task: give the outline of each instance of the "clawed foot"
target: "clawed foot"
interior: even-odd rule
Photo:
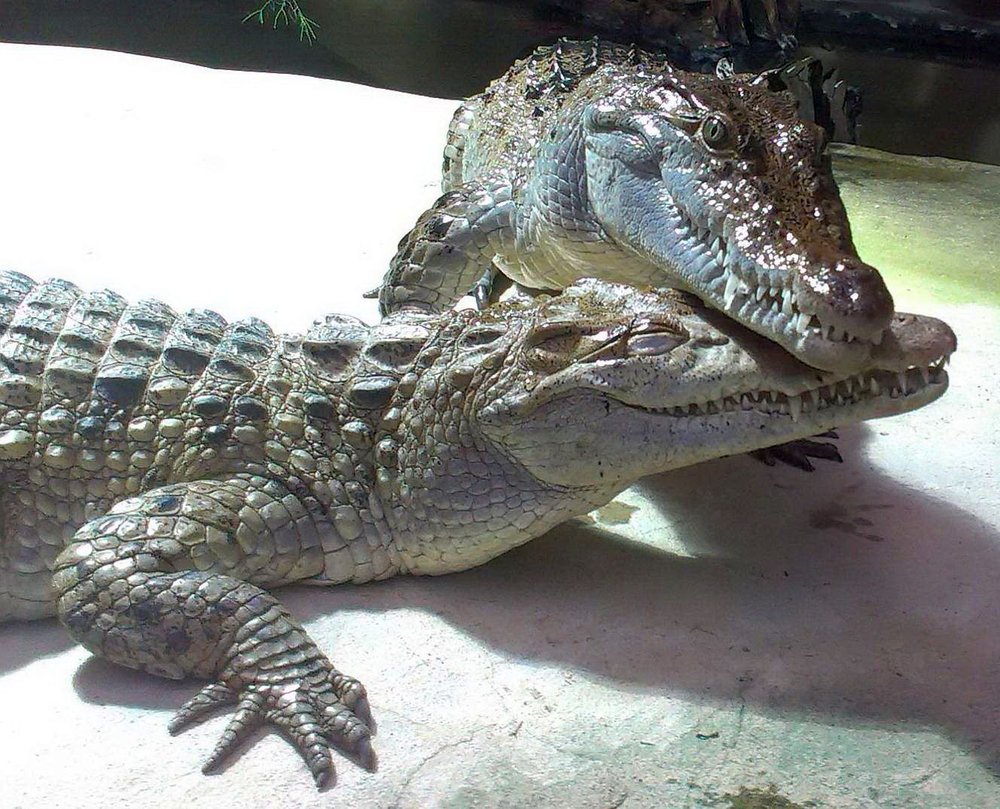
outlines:
[[[257,670],[251,681],[209,684],[181,708],[169,724],[169,731],[175,734],[221,707],[236,704],[237,708],[216,747],[203,767],[205,774],[213,771],[259,726],[270,722],[280,728],[300,752],[320,789],[332,781],[335,775],[331,752],[332,747],[369,771],[376,770],[377,758],[370,744],[375,727],[364,688],[360,682],[337,671],[325,660],[315,660],[313,666],[289,666],[289,670]]]
[[[491,301],[494,291],[494,284],[499,274],[495,267],[492,264],[475,283],[469,293],[473,297],[477,309],[482,310],[488,307]]]
[[[767,465],[772,466],[779,462],[810,472],[815,470],[810,458],[826,460],[842,463],[843,459],[836,445],[832,443],[810,439],[799,439],[786,443],[750,452],[751,456]],[[828,431],[816,437],[823,437],[837,439],[839,435],[834,431]]]

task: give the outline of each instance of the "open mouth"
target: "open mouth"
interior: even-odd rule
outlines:
[[[747,411],[755,411],[769,415],[787,416],[795,423],[805,415],[817,414],[832,408],[841,408],[883,400],[928,399],[928,394],[935,398],[946,390],[948,378],[944,369],[950,359],[949,355],[942,355],[928,365],[912,365],[904,371],[870,370],[799,392],[760,390],[734,393],[715,399],[685,405],[654,408],[629,404],[628,406],[648,412],[682,418],[701,417]]]
[[[807,310],[797,294],[786,282],[777,278],[778,272],[761,267],[758,263],[739,254],[738,250],[728,245],[721,233],[721,225],[715,227],[695,221],[683,208],[676,207],[679,222],[675,228],[679,246],[689,263],[690,276],[689,282],[692,287],[712,296],[726,313],[754,330],[784,336],[799,352],[812,342],[837,343],[856,349],[881,343],[885,331],[879,330],[865,337],[855,334],[843,323],[825,322],[814,312]]]

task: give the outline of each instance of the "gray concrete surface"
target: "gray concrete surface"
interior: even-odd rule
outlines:
[[[366,681],[379,722],[379,773],[368,774],[342,761],[334,789],[317,794],[300,759],[278,734],[267,733],[222,773],[208,778],[198,771],[226,721],[221,716],[174,739],[165,732],[168,718],[196,687],[117,669],[74,647],[54,621],[0,627],[0,806],[5,807],[586,807],[738,807],[738,796],[775,787],[771,807],[1000,807],[996,765],[1000,757],[1000,503],[997,498],[1000,318],[994,289],[941,300],[912,273],[898,286],[886,270],[900,304],[950,321],[961,338],[948,396],[926,410],[842,433],[843,464],[805,474],[733,457],[647,480],[609,506],[472,572],[436,579],[403,579],[357,588],[287,588],[281,596],[340,667]],[[129,296],[156,295],[176,307],[212,305],[232,317],[257,313],[283,329],[298,329],[328,310],[375,316],[359,294],[376,283],[399,237],[436,193],[440,143],[454,103],[305,78],[221,72],[138,57],[84,50],[0,45],[4,123],[0,130],[0,263],[37,276],[59,274],[84,286],[111,285]],[[956,218],[919,221],[925,241],[956,227],[982,227],[981,247],[996,231],[997,198],[961,198],[958,186],[942,185]],[[863,204],[891,207],[901,191],[896,186]],[[987,260],[973,248],[952,257],[956,265]]]

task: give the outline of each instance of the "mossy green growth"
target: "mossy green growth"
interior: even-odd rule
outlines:
[[[728,809],[803,809],[816,806],[815,802],[809,801],[802,804],[796,803],[779,794],[775,785],[770,785],[767,789],[742,787],[737,794],[727,793],[722,798],[729,801]]]
[[[832,148],[834,172],[850,217],[855,241],[861,257],[879,269],[897,299],[932,299],[958,303],[986,303],[1000,306],[1000,167],[946,159],[897,155],[859,147],[837,145]]]

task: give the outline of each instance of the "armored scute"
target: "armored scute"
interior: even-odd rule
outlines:
[[[773,74],[736,74],[724,66],[715,76],[679,71],[654,54],[597,41],[565,41],[539,49],[458,109],[452,122],[444,155],[444,193],[402,241],[380,293],[383,313],[406,307],[441,310],[473,288],[484,301],[496,270],[528,288],[560,289],[585,276],[634,284],[683,288],[817,368],[854,372],[865,365],[890,325],[894,303],[877,270],[860,259],[852,241],[850,225],[832,173],[823,129],[799,118],[791,95],[772,89]]]
[[[556,297],[500,304],[483,311],[395,312],[373,327],[349,317],[330,316],[299,336],[278,336],[258,319],[227,323],[214,312],[177,313],[154,301],[129,304],[111,292],[84,293],[64,281],[35,282],[4,272],[0,276],[0,456],[3,482],[0,552],[0,618],[34,618],[57,613],[72,635],[93,652],[120,664],[168,677],[198,676],[212,681],[174,719],[175,730],[224,703],[238,708],[205,768],[213,767],[264,721],[284,728],[320,784],[332,774],[331,746],[372,768],[371,717],[361,683],[339,672],[267,589],[289,582],[362,582],[403,573],[442,574],[475,566],[609,500],[642,475],[810,436],[832,426],[912,410],[940,396],[948,385],[943,363],[954,348],[954,334],[939,320],[897,314],[859,372],[819,372],[682,292],[636,290],[598,281],[579,282]]]

